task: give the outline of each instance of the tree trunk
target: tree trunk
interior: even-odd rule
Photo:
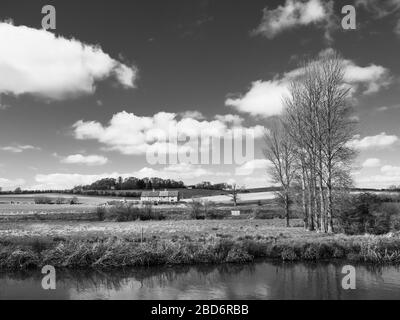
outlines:
[[[328,181],[328,202],[327,215],[328,233],[332,233],[334,232],[333,223],[333,200],[332,191],[332,187],[330,179]]]
[[[285,192],[285,207],[286,223],[286,227],[290,227],[290,210],[289,205],[290,207],[289,199],[289,195],[287,189]]]
[[[313,170],[312,177],[312,181],[311,179],[312,187],[312,195],[314,210],[314,218],[315,228],[318,233],[320,230],[319,220],[318,209],[318,200],[316,194],[316,179],[315,170],[313,167],[312,172]]]
[[[325,207],[325,200],[323,184],[322,175],[320,175],[319,178],[319,185],[320,203],[320,226],[321,232],[327,233],[326,227],[326,225],[325,212],[326,212]]]
[[[314,214],[313,210],[313,206],[312,191],[311,192],[312,186],[310,177],[308,177],[307,192],[308,190],[308,208],[309,226],[309,231],[314,231],[315,229]]]
[[[304,226],[305,230],[308,230],[309,228],[309,219],[307,202],[306,197],[306,189],[305,191],[306,185],[306,181],[304,165],[302,165],[302,177],[301,181],[302,195],[302,205],[304,220]]]

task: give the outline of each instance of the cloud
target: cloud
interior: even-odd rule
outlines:
[[[263,10],[263,15],[261,23],[259,25],[252,33],[256,35],[262,35],[269,39],[272,39],[282,32],[302,26],[313,25],[320,27],[330,28],[333,11],[333,5],[331,1],[313,0],[302,1],[286,0],[285,4],[270,10],[266,6]]]
[[[398,36],[400,37],[400,21],[399,19],[394,29],[394,33]]]
[[[283,97],[289,95],[289,83],[287,78],[266,81],[256,81],[251,84],[249,91],[245,94],[236,98],[228,98],[225,102],[226,106],[231,106],[238,110],[238,111],[248,113],[254,116],[261,115],[267,117],[280,114],[283,110]]]
[[[381,89],[387,87],[391,84],[391,78],[388,69],[374,64],[364,67],[357,66],[351,61],[345,59],[345,68],[344,81],[349,84],[353,86],[353,90],[358,90],[360,86],[363,90],[362,93],[366,95],[378,92]]]
[[[367,187],[372,188],[386,188],[392,185],[400,185],[400,167],[398,166],[385,165],[380,170],[382,174],[367,176],[359,177],[356,179],[357,185],[367,188]]]
[[[36,185],[30,187],[29,189],[34,190],[46,190],[51,189],[56,190],[69,189],[79,185],[85,185],[90,184],[100,179],[112,176],[114,175],[104,174],[92,175],[78,174],[56,173],[51,174],[39,174],[35,176]],[[118,175],[113,176],[117,177]]]
[[[24,26],[16,26],[7,22],[0,22],[0,75],[0,93],[19,95],[24,94],[30,94],[56,100],[61,100],[67,97],[94,93],[97,82],[113,76],[123,87],[132,88],[137,75],[137,69],[133,66],[128,66],[118,61],[113,59],[98,46],[86,44],[74,39],[67,39],[44,30],[40,30]]]
[[[183,118],[190,118],[198,120],[204,120],[205,118],[205,116],[199,111],[195,110],[193,111],[185,111],[180,113],[179,115]]]
[[[98,166],[106,164],[108,161],[107,157],[96,155],[89,155],[87,156],[79,154],[73,154],[75,155],[70,155],[62,159],[61,158],[61,163],[70,164],[84,164],[90,166]]]
[[[95,121],[86,121],[80,120],[73,125],[74,134],[76,139],[85,140],[96,140],[106,146],[106,150],[113,150],[118,151],[124,154],[144,154],[147,152],[157,151],[161,153],[166,152],[187,152],[191,146],[190,141],[187,143],[178,143],[174,137],[178,136],[180,141],[189,138],[209,137],[222,138],[228,136],[232,136],[235,129],[242,129],[244,134],[249,135],[253,135],[257,138],[262,136],[265,128],[261,126],[246,127],[238,126],[236,121],[235,125],[222,120],[222,118],[209,121],[190,118],[183,118],[179,119],[178,114],[174,113],[160,112],[150,117],[140,116],[123,111],[116,114],[115,113],[107,126]],[[230,120],[238,119],[229,117]]]
[[[10,190],[14,189],[18,187],[22,187],[25,183],[25,180],[23,179],[18,179],[12,180],[4,178],[0,178],[0,187],[3,191],[6,190]]]
[[[400,175],[400,167],[398,166],[397,166],[386,165],[381,168],[381,172],[389,176],[395,176],[399,177]]]
[[[240,127],[242,124],[244,120],[243,118],[238,115],[227,114],[225,115],[217,115],[216,114],[215,119],[222,122],[226,124],[231,124],[234,126]]]
[[[272,164],[269,160],[265,159],[255,159],[247,162],[240,166],[241,167],[236,168],[235,173],[237,175],[248,175],[253,174],[254,170],[261,169],[265,171]]]
[[[382,148],[390,146],[397,142],[398,142],[399,138],[395,135],[388,135],[384,132],[374,136],[367,136],[361,139],[361,135],[356,135],[348,144],[349,146],[359,150],[364,150],[374,148]]]
[[[382,18],[399,10],[400,8],[400,0],[383,0],[385,1],[379,0],[356,0],[355,3],[356,6],[362,7],[369,12],[373,14],[375,18]]]
[[[230,106],[241,112],[250,114],[253,116],[259,116],[268,117],[281,114],[284,108],[283,98],[290,96],[289,86],[292,80],[304,73],[304,69],[298,68],[280,75],[279,73],[271,80],[264,81],[260,80],[253,82],[247,92],[236,97],[230,97],[226,99],[225,105]],[[386,88],[393,82],[389,70],[381,66],[373,64],[364,67],[356,65],[352,60],[343,60],[344,74],[344,81],[351,89],[351,94],[353,97],[357,95],[370,95],[375,93],[382,89]],[[321,52],[320,56],[328,53],[332,49],[328,49]]]
[[[14,145],[12,146],[8,146],[0,147],[0,150],[16,153],[22,153],[23,151],[30,150],[40,150],[40,148],[30,145]]]
[[[370,168],[379,167],[381,163],[380,159],[374,158],[368,158],[362,163],[362,167],[365,168]]]

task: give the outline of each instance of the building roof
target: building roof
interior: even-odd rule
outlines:
[[[177,191],[144,191],[141,193],[141,197],[177,197],[179,196],[179,192]]]

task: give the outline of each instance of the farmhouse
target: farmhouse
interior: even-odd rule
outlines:
[[[151,202],[155,203],[160,202],[178,202],[179,200],[179,192],[177,191],[166,191],[168,190],[162,191],[156,191],[152,190],[154,191],[142,191],[140,200],[144,202]]]

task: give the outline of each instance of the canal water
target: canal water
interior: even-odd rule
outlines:
[[[56,280],[56,290],[43,290],[41,284],[43,276],[40,271],[19,273],[0,273],[0,299],[151,299],[308,299],[400,299],[400,267],[386,266],[355,265],[356,271],[356,290],[343,290],[342,285],[343,276],[342,269],[346,263],[288,263],[261,261],[252,264],[238,265],[229,264],[214,266],[183,266],[139,268],[108,271],[71,271],[57,271]]]

